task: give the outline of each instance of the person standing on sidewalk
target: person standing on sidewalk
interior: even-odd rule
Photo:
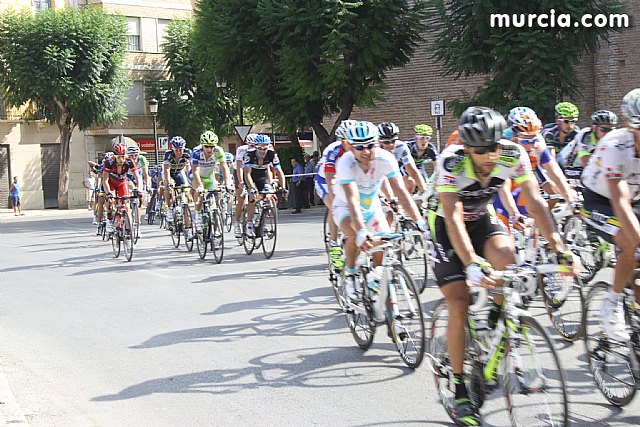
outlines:
[[[84,178],[83,185],[86,191],[86,204],[89,211],[93,210],[93,204],[95,185],[95,179],[92,171],[90,169],[88,177]]]
[[[306,195],[304,191],[304,185],[303,176],[304,170],[295,158],[291,158],[291,164],[293,168],[293,172],[292,181],[294,186],[295,192],[295,207],[294,214],[298,214],[302,213],[303,201],[304,196]]]
[[[304,171],[305,175],[303,181],[304,185],[303,208],[307,209],[311,206],[315,206],[314,191],[315,193],[314,183],[315,163],[309,154],[305,154],[305,164]]]
[[[13,179],[13,182],[10,187],[10,192],[12,203],[13,208],[15,216],[23,215],[21,211],[20,194],[19,186],[18,182],[18,178],[16,175]]]

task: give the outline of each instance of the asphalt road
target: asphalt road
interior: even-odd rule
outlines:
[[[27,422],[35,426],[237,426],[314,425],[327,426],[452,425],[437,400],[432,376],[426,363],[414,371],[405,367],[383,329],[378,332],[373,347],[365,353],[355,345],[326,280],[321,234],[321,210],[298,215],[281,214],[276,254],[267,261],[260,251],[249,257],[230,239],[222,265],[216,265],[211,258],[201,262],[196,254],[173,248],[167,232],[146,225],[131,262],[113,258],[110,245],[96,238],[86,211],[54,212],[27,212],[23,218],[3,215],[0,227],[0,364],[11,390],[4,393],[0,377],[0,407],[6,420],[18,422],[20,408]],[[553,334],[567,376],[571,415],[574,425],[640,425],[640,397],[622,410],[610,406],[594,386],[585,362],[583,342],[566,343]],[[508,425],[502,397],[495,392],[483,410],[486,425]],[[430,287],[422,296],[426,313],[439,296],[438,290]],[[536,311],[542,323],[549,326],[548,319]]]

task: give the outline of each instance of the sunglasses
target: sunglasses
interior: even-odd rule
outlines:
[[[517,137],[515,138],[520,144],[525,145],[533,144],[537,141],[536,140],[535,138],[523,138]]]
[[[125,155],[116,155],[115,157],[118,159],[124,160],[128,157]]]
[[[598,129],[604,133],[607,133],[613,130],[613,128],[609,128],[600,126],[597,126]]]
[[[375,143],[371,143],[367,145],[360,144],[358,145],[352,145],[353,148],[358,151],[362,151],[366,149],[372,150],[371,149],[375,148],[376,144]]]
[[[392,139],[390,140],[380,140],[381,143],[385,145],[390,145],[396,143],[397,139]]]
[[[266,150],[269,148],[266,146],[256,146],[256,149],[259,150]]]
[[[562,122],[566,124],[574,124],[578,122],[578,119],[574,119],[576,118],[572,119],[561,119],[561,123]]]
[[[493,144],[493,145],[485,147],[473,147],[473,152],[478,155],[483,155],[489,153],[495,153],[498,149],[502,148],[501,144]]]
[[[201,145],[204,147],[202,148],[213,148],[216,146],[212,145],[203,145],[205,144]]]
[[[431,140],[432,137],[430,136],[421,135],[417,135],[416,138],[417,139],[423,139],[428,141]]]

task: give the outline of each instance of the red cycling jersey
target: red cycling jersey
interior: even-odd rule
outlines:
[[[103,171],[109,174],[109,180],[108,178],[109,188],[115,192],[116,197],[123,197],[128,196],[127,175],[127,171],[136,172],[136,166],[132,159],[128,159],[120,166],[117,162],[115,157],[113,157],[104,161],[104,166]]]

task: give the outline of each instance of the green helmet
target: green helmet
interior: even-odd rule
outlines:
[[[569,102],[560,102],[555,107],[555,113],[557,118],[568,118],[570,117],[575,118],[579,118],[579,109],[573,104]]]
[[[219,139],[217,135],[212,131],[206,131],[201,135],[200,140],[200,144],[204,146],[213,146],[218,145]]]
[[[416,135],[425,136],[430,136],[434,133],[432,127],[426,124],[419,124],[414,127],[414,130]]]

